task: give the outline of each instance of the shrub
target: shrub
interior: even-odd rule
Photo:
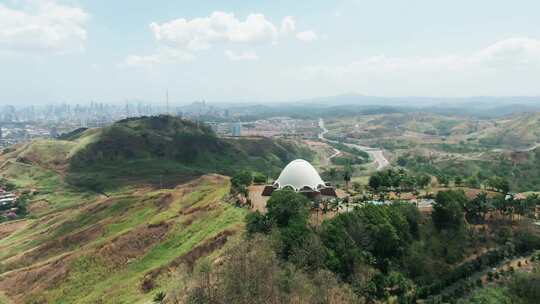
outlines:
[[[164,299],[165,299],[166,295],[163,291],[161,291],[156,294],[155,295],[153,299],[154,303],[163,303]]]
[[[263,174],[259,172],[257,172],[253,174],[253,182],[257,184],[263,184],[267,182],[267,177]]]

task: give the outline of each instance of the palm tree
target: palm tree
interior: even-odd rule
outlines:
[[[349,188],[349,183],[351,180],[352,174],[348,167],[344,172],[343,174],[343,178],[345,182],[346,189],[348,192]]]

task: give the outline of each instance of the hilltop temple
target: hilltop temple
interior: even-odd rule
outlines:
[[[263,196],[270,196],[275,190],[289,189],[305,195],[310,199],[314,199],[324,197],[335,197],[337,196],[334,188],[330,184],[323,181],[314,167],[308,162],[302,159],[298,159],[291,162],[283,169],[278,178],[273,184],[265,187],[262,193]]]

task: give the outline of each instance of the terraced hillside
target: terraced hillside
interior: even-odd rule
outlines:
[[[26,198],[27,218],[0,224],[0,303],[147,303],[161,290],[168,289],[170,284],[181,284],[175,279],[177,271],[188,271],[201,256],[217,256],[230,240],[239,237],[246,211],[227,202],[231,185],[228,177],[210,172],[228,172],[245,169],[279,169],[291,158],[309,156],[307,150],[288,142],[276,142],[261,139],[234,141],[219,140],[209,130],[175,118],[163,117],[159,118],[146,118],[124,121],[103,130],[81,130],[60,141],[39,141],[12,149],[0,157],[0,175],[4,182],[13,183]],[[176,154],[183,151],[196,152],[196,154]]]

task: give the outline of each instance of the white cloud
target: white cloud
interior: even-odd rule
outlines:
[[[482,63],[489,64],[493,66],[502,65],[513,65],[514,68],[526,68],[531,65],[540,65],[540,40],[537,40],[529,38],[510,38],[512,39],[503,40],[493,44],[482,50],[472,57],[472,61],[476,61],[478,63]]]
[[[303,32],[299,32],[296,36],[299,40],[308,42],[317,40],[318,38],[317,34],[313,31],[304,31]]]
[[[436,92],[450,96],[454,95],[459,91],[475,94],[500,94],[504,95],[514,89],[516,81],[524,92],[529,92],[534,78],[540,77],[540,40],[528,38],[512,38],[499,41],[479,50],[466,54],[449,54],[437,56],[428,56],[406,57],[379,55],[359,59],[343,65],[314,65],[305,67],[298,72],[293,72],[296,78],[303,80],[315,80],[322,81],[343,91],[362,91],[366,93],[379,94],[392,88],[395,95],[425,95],[425,92]],[[504,84],[514,84],[513,87]]]
[[[79,51],[83,49],[87,36],[85,25],[88,19],[88,15],[83,9],[72,6],[63,5],[51,0],[30,1],[24,7],[18,8],[12,8],[0,3],[0,49],[16,52],[46,51],[50,52],[61,53],[73,51]]]
[[[369,57],[354,61],[349,64],[338,66],[326,66],[322,65],[307,67],[311,72],[335,74],[343,74],[357,72],[378,72],[385,73],[390,72],[413,71],[462,71],[477,68],[506,68],[510,69],[523,68],[540,68],[540,40],[525,38],[514,38],[500,41],[478,51],[467,55],[448,55],[425,57],[392,57],[381,55]]]
[[[230,50],[225,50],[225,55],[232,61],[251,61],[258,60],[258,56],[255,52],[251,51],[244,51],[240,53],[237,54]]]
[[[281,32],[283,35],[287,35],[292,34],[296,32],[296,22],[293,16],[287,16],[283,18],[281,25]]]
[[[246,45],[257,43],[266,43],[275,44],[279,39],[296,34],[296,22],[294,16],[287,16],[283,18],[280,25],[274,24],[262,14],[256,13],[250,14],[243,20],[239,19],[232,13],[216,11],[208,16],[190,19],[181,18],[161,23],[152,22],[149,27],[161,48],[177,50],[183,59],[191,60],[196,52],[206,50],[219,43],[223,45],[239,44]],[[170,61],[168,55],[158,54],[144,56],[130,55],[124,61],[124,65],[152,65],[171,62],[179,62],[183,60]],[[232,61],[247,60],[258,60],[257,54],[247,50],[239,54],[226,49],[225,54]],[[299,32],[298,39],[306,41],[310,41],[318,38],[313,31]]]
[[[193,51],[204,50],[209,48],[216,42],[246,43],[275,41],[278,38],[279,32],[276,26],[261,14],[251,14],[243,21],[236,18],[234,14],[217,11],[206,17],[187,20],[183,18],[177,19],[160,24],[154,22],[149,25],[156,39],[156,40]]]
[[[161,64],[172,64],[192,61],[195,57],[190,53],[172,48],[160,48],[156,54],[148,55],[130,55],[126,57],[121,67],[150,67]]]

